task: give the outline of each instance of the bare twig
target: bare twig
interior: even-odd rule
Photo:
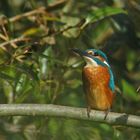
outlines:
[[[136,91],[137,92],[139,92],[140,90],[140,86],[139,86]]]
[[[105,120],[104,121],[105,114],[106,116],[105,112],[101,111],[92,110],[90,114],[90,119],[87,115],[87,112],[85,108],[79,108],[63,106],[48,104],[49,105],[45,104],[1,104],[0,107],[0,116],[34,116],[39,115],[37,116],[59,117],[70,118],[75,119],[92,121],[105,123],[113,125],[118,125],[134,127],[140,128],[140,116],[132,115],[124,113],[119,113],[109,112]]]
[[[20,38],[16,38],[12,40],[5,41],[5,42],[0,44],[0,48],[1,47],[14,43],[25,41],[29,41],[30,39],[29,38],[19,37]]]
[[[133,0],[129,0],[125,2],[129,2],[127,3],[130,4],[131,8],[132,7],[139,12],[140,12],[140,4],[139,6],[138,2],[136,2]]]
[[[4,42],[0,44],[0,47],[3,48],[4,48],[4,46],[15,43],[16,44],[18,42],[26,41],[30,41],[35,42],[33,41],[39,40],[45,37],[50,36],[54,36],[62,33],[70,29],[79,27],[79,26],[78,24],[71,26],[69,26],[61,30],[56,31],[52,33],[43,35],[39,37],[34,39],[33,37],[32,39],[28,37],[23,37],[23,36],[10,40]],[[2,39],[1,33],[0,36]]]
[[[7,20],[7,18],[5,18],[5,17],[0,20],[0,25],[3,25],[8,23],[9,22],[14,22],[26,17],[32,16],[37,14],[46,13],[50,11],[60,7],[64,5],[68,0],[60,0],[58,1],[54,3],[53,3],[47,7],[41,7],[31,11],[21,14],[15,16],[10,18]]]

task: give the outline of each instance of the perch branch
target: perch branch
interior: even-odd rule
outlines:
[[[104,121],[105,115],[106,115],[104,111],[100,111],[92,110],[90,114],[90,118],[88,118],[86,109],[84,108],[80,108],[64,106],[48,104],[1,104],[0,107],[0,116],[40,116],[57,117],[70,118],[72,119],[85,120],[99,122],[105,123],[113,125],[118,125],[134,127],[140,128],[140,116],[132,115],[124,113],[120,113],[110,112],[109,113]]]

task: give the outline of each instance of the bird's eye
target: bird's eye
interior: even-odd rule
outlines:
[[[88,51],[88,54],[93,55],[93,52],[92,51]]]
[[[94,52],[94,56],[98,56],[99,55],[98,52]]]

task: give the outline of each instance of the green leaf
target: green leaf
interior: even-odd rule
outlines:
[[[124,10],[120,8],[106,7],[104,8],[100,8],[96,10],[90,12],[86,19],[85,23],[83,24],[81,28],[83,28],[89,24],[92,23],[96,22],[105,18],[106,17],[111,16],[117,14],[122,14],[120,13],[125,14],[126,14],[128,13]]]
[[[133,100],[134,101],[139,101],[140,100],[140,96],[136,93],[136,89],[133,87],[134,86],[130,84],[130,83],[123,79],[122,82],[123,92],[124,96],[128,98],[129,99]]]
[[[3,72],[0,72],[0,78],[7,80],[11,80],[11,81],[15,80],[15,78]]]

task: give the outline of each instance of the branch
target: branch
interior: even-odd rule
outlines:
[[[17,15],[8,19],[8,20],[5,18],[4,17],[1,21],[0,19],[0,25],[3,25],[8,23],[9,22],[15,22],[23,18],[30,16],[36,15],[37,14],[46,13],[46,10],[48,12],[52,10],[56,10],[58,8],[62,8],[60,7],[64,6],[64,4],[68,1],[66,0],[60,0],[56,2],[51,4],[47,7],[44,7],[44,6],[33,10],[22,14]]]
[[[131,7],[138,11],[139,13],[140,9],[140,4],[139,6],[138,2],[133,1],[129,0],[127,1],[129,5],[130,3],[130,7]]]
[[[29,38],[19,37],[14,39],[6,41],[5,42],[0,44],[0,48],[1,47],[14,43],[25,41],[29,41],[31,39]]]
[[[119,113],[109,112],[109,113],[104,121],[105,115],[106,115],[104,111],[100,111],[92,110],[90,114],[90,118],[88,118],[87,114],[87,110],[84,108],[79,108],[73,107],[63,106],[48,104],[1,104],[0,107],[0,116],[37,116],[48,116],[59,117],[70,118],[75,119],[92,121],[105,123],[113,125],[120,125],[125,126],[136,127],[140,128],[140,116],[132,115],[124,113]]]

